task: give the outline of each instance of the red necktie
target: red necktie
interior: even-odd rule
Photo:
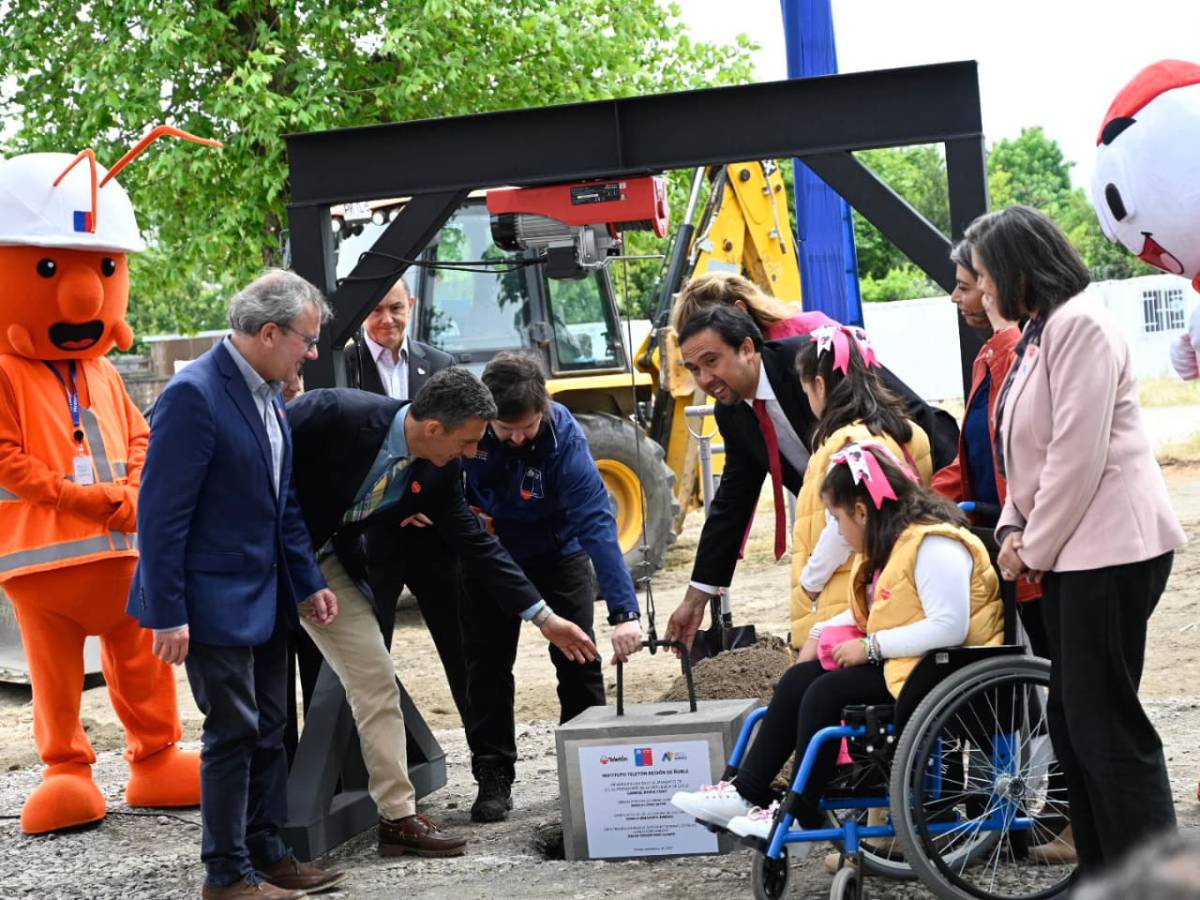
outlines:
[[[786,551],[786,517],[783,498],[783,489],[781,461],[776,429],[767,411],[765,401],[761,399],[755,399],[752,404],[765,443],[773,489],[775,513],[775,557],[778,561]]]

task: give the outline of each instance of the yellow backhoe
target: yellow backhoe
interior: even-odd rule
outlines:
[[[572,411],[584,429],[611,499],[625,560],[635,576],[648,576],[659,568],[688,511],[699,504],[697,450],[683,408],[704,401],[681,364],[669,319],[678,288],[689,278],[710,270],[739,271],[780,300],[800,302],[800,276],[782,172],[774,162],[747,162],[697,170],[684,219],[672,242],[649,332],[632,353],[630,329],[619,313],[610,267],[602,264],[604,242],[620,238],[616,228],[563,232],[565,247],[549,218],[508,228],[499,225],[487,193],[472,195],[429,244],[408,277],[418,303],[415,336],[453,355],[458,363],[479,371],[499,351],[533,347],[544,355],[552,395]],[[361,251],[370,248],[400,200],[334,208],[340,276],[351,270]]]

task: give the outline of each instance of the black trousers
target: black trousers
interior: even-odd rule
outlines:
[[[517,755],[515,736],[515,685],[513,672],[522,621],[518,616],[504,612],[493,599],[488,584],[466,575],[462,609],[462,623],[467,665],[469,702],[473,720],[466,730],[476,776],[482,767],[493,767],[512,776]],[[595,579],[589,557],[583,552],[557,560],[522,567],[553,612],[575,623],[594,640]],[[561,722],[569,721],[588,707],[606,704],[600,659],[582,665],[570,660],[553,645],[548,645],[550,657],[556,669]]]
[[[1046,573],[1042,605],[1052,669],[1048,706],[1048,720],[1052,742],[1066,776],[1073,832],[1081,871],[1090,872],[1115,861],[1148,836],[1175,827],[1176,819],[1161,742],[1139,701],[1138,690],[1143,669],[1147,623],[1165,587],[1173,560],[1172,552],[1148,561],[1085,571]]]
[[[185,664],[187,675],[197,706],[204,715],[201,757],[201,784],[202,856],[209,884],[228,885],[273,865],[289,853],[280,835],[286,819],[288,764],[282,740],[286,721],[287,629],[281,620],[267,643],[252,647],[228,647],[191,642]]]
[[[366,541],[369,583],[386,641],[390,644],[394,624],[396,600],[406,586],[415,596],[423,619],[435,644],[454,702],[465,728],[469,721],[466,669],[460,620],[461,587],[458,558],[433,529],[410,526],[399,530],[368,530]]]
[[[820,729],[840,724],[844,707],[857,704],[886,704],[895,702],[887,687],[882,668],[873,664],[826,671],[818,660],[794,665],[786,671],[776,686],[766,714],[734,780],[737,790],[749,802],[762,807],[768,806],[773,798],[770,785],[794,751],[798,767],[812,738]],[[827,741],[821,747],[802,796],[807,815],[798,815],[803,827],[818,827],[823,823],[816,804],[835,771],[840,741]]]

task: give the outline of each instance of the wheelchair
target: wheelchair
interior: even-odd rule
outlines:
[[[1051,663],[1027,654],[1018,637],[1015,588],[1004,582],[1005,645],[938,649],[923,656],[894,704],[845,707],[842,724],[818,731],[797,766],[789,791],[779,804],[767,839],[743,838],[755,851],[751,882],[757,900],[781,900],[788,895],[791,873],[789,847],[828,841],[840,849],[842,863],[830,887],[830,900],[861,900],[867,875],[919,880],[925,888],[944,900],[1040,900],[1065,894],[1074,867],[1031,859],[1028,848],[1053,841],[1070,820],[1065,781],[1050,744],[1046,708]],[[841,765],[819,801],[829,827],[801,830],[793,817],[821,745],[845,740],[850,762]],[[759,708],[747,718],[721,780],[733,779],[766,708]],[[888,816],[885,824],[872,824],[867,818],[871,809]],[[996,547],[985,533],[994,560]],[[899,855],[885,845],[899,843]]]

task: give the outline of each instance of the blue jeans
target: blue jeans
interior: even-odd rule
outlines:
[[[288,772],[283,736],[286,721],[287,629],[281,618],[267,643],[252,647],[232,647],[191,643],[186,661],[186,670],[195,701],[204,716],[201,758],[202,859],[210,885],[230,885],[278,862],[290,852],[280,837],[287,813],[286,789]]]

